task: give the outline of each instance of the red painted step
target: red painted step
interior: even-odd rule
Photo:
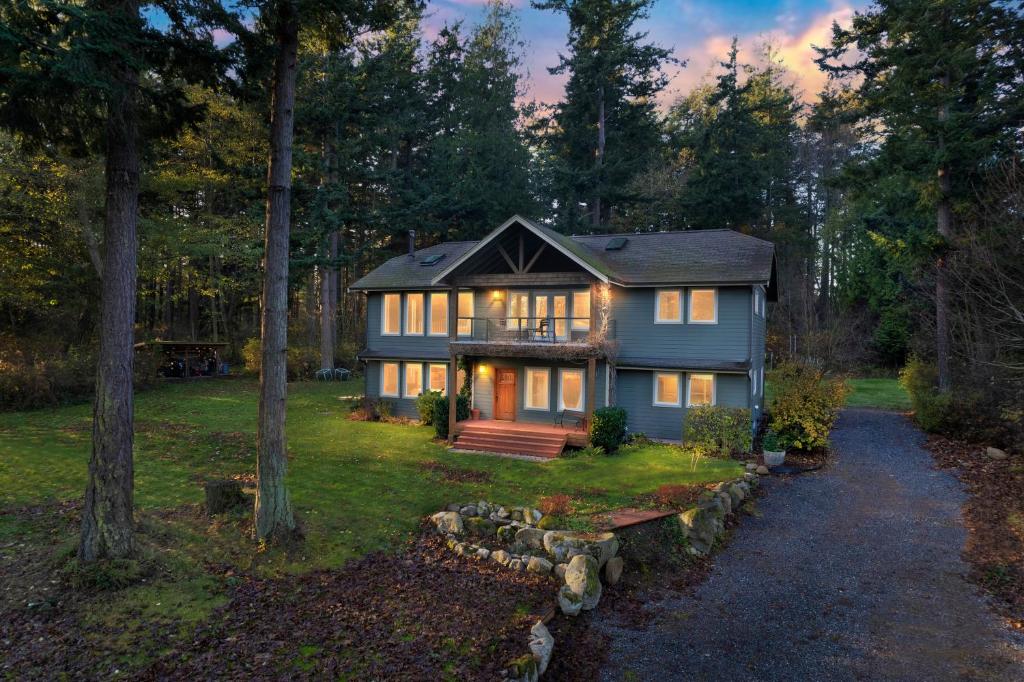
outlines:
[[[555,458],[561,453],[566,441],[565,437],[547,438],[542,443],[535,439],[521,439],[519,434],[504,433],[500,436],[471,433],[462,433],[456,440],[455,446],[461,449],[476,450],[506,454],[516,454],[550,458]]]

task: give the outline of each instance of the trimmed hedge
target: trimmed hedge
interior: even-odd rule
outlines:
[[[625,439],[626,433],[627,411],[620,407],[602,407],[594,411],[589,431],[590,442],[592,446],[602,448],[608,453],[615,452]]]
[[[448,430],[449,408],[449,400],[442,395],[442,399],[435,402],[433,412],[433,423],[437,437],[441,439],[447,439],[449,434]],[[468,397],[460,393],[456,397],[456,421],[463,421],[469,418],[470,414],[470,402]]]

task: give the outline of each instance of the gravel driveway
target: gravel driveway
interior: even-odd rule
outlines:
[[[605,680],[963,680],[1024,680],[1024,644],[1006,630],[966,579],[967,566],[960,556],[966,533],[958,510],[965,496],[953,475],[933,469],[930,455],[922,449],[923,436],[900,415],[883,411],[845,409],[832,436],[838,459],[825,470],[788,479],[771,479],[757,518],[746,517],[709,577],[692,595],[655,605],[655,618],[641,631],[620,628],[611,613],[600,626],[613,637]]]

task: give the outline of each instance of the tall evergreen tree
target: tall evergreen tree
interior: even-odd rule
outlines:
[[[645,170],[656,156],[660,141],[655,98],[668,82],[662,68],[670,59],[670,50],[646,42],[648,33],[634,31],[635,23],[647,17],[654,0],[545,0],[532,3],[535,8],[565,13],[569,21],[568,52],[550,72],[557,75],[568,74],[565,99],[556,106],[549,140],[552,170],[552,191],[560,225],[568,231],[586,221],[593,230],[607,229],[613,211],[638,199],[628,191],[632,179]],[[579,215],[584,205],[586,217]]]
[[[93,423],[93,441],[79,547],[80,561],[126,557],[134,552],[133,513],[133,353],[136,292],[138,199],[142,151],[147,140],[169,135],[196,118],[198,111],[189,106],[181,84],[192,82],[215,84],[228,62],[213,43],[211,28],[236,25],[219,3],[169,0],[155,3],[167,21],[160,27],[146,20],[138,0],[107,0],[76,4],[52,2],[6,3],[0,7],[0,125],[20,132],[33,140],[82,153],[103,149],[106,193],[101,292],[101,329]]]
[[[880,179],[902,174],[911,181],[920,203],[931,206],[935,217],[932,229],[925,227],[934,247],[935,302],[935,352],[940,391],[948,391],[951,387],[949,311],[951,295],[946,263],[957,239],[956,220],[957,207],[971,204],[976,180],[994,161],[1013,152],[1024,111],[1020,74],[1024,71],[1024,51],[1021,46],[1024,24],[1017,8],[992,0],[878,0],[865,11],[857,13],[849,29],[834,26],[831,46],[819,50],[818,64],[837,77],[857,77],[857,107],[852,118],[868,127],[879,126],[882,137],[880,150],[863,169]]]

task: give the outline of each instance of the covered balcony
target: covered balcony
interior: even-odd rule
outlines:
[[[595,330],[591,317],[548,317],[458,317],[460,336],[450,342],[452,352],[458,355],[475,356],[531,357],[546,358],[573,358],[602,357],[607,354],[609,343],[614,341],[614,321],[601,317],[602,321]]]

